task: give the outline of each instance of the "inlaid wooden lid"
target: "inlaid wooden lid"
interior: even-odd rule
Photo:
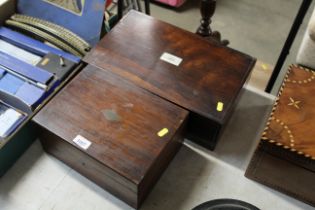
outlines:
[[[292,152],[310,159],[315,160],[315,96],[314,98],[315,90],[315,72],[308,69],[293,65],[289,68],[279,93],[278,99],[275,104],[262,137],[262,140],[270,143],[276,146],[284,148],[289,152]]]

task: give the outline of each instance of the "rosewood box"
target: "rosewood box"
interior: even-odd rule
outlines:
[[[34,120],[41,130],[40,139],[45,150],[56,157],[133,207],[138,208],[181,145],[185,123],[188,113],[187,111],[144,90],[110,72],[91,66],[87,66],[55,97],[35,116]]]
[[[213,150],[221,129],[226,123],[243,86],[249,75],[255,62],[254,58],[232,49],[205,40],[194,34],[135,11],[131,11],[112,29],[84,59],[88,63],[112,72],[157,95],[175,104],[184,108],[190,112],[187,137]]]
[[[315,100],[314,96],[315,88],[315,72],[298,66],[291,66],[285,78],[279,93],[279,99],[275,104],[268,122],[264,131],[257,149],[246,172],[247,177],[296,198],[315,206],[315,108]]]

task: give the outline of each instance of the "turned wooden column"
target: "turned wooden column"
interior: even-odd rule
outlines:
[[[148,15],[150,15],[150,0],[144,0],[145,6],[145,13]]]
[[[124,4],[124,0],[118,0],[117,2],[118,20],[120,20],[122,18],[125,12],[124,10],[126,9]],[[148,15],[150,15],[150,0],[144,0],[145,8],[145,13]],[[134,4],[132,5],[138,7],[137,10],[141,12],[142,12],[141,5],[139,0],[135,1],[137,2],[133,1],[128,3],[130,4]],[[138,5],[135,5],[136,4]]]
[[[228,45],[230,41],[226,40],[221,40],[221,36],[220,32],[216,31],[212,31],[210,24],[212,23],[211,19],[215,12],[216,6],[216,0],[201,0],[200,10],[202,18],[201,20],[201,24],[198,29],[196,33],[201,36],[207,39],[213,40],[218,42],[223,45]]]

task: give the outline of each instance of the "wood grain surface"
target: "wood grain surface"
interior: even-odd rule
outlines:
[[[255,63],[255,59],[238,51],[204,40],[199,36],[153,18],[131,10],[114,28],[109,34],[104,37],[101,41],[84,59],[87,63],[109,70],[162,97],[195,113],[208,118],[218,123],[223,124],[225,123],[238,95],[252,68]],[[179,66],[174,65],[161,60],[160,58],[164,51],[183,59]],[[219,101],[225,105],[222,111],[217,111],[217,105]]]
[[[315,121],[315,100],[312,98],[315,91],[315,72],[308,69],[293,65],[289,69],[287,75],[286,75],[279,93],[279,99],[275,104],[272,112],[262,137],[262,144],[265,149],[280,157],[294,162],[315,172]]]
[[[315,72],[300,66],[291,65],[288,70],[278,94],[278,99],[275,103],[260,141],[247,169],[245,176],[272,188],[309,204],[315,207],[315,199],[314,195],[315,187],[315,123],[315,101],[313,97],[315,89]]]
[[[181,108],[154,95],[115,75],[110,72],[101,70],[91,66],[87,66],[66,87],[35,116],[34,121],[43,128],[41,139],[45,149],[114,194],[132,206],[137,208],[145,197],[177,151],[183,138],[184,126],[188,112]],[[92,143],[86,151],[72,141],[77,135],[81,135]],[[163,129],[168,131],[162,136],[159,132]]]
[[[260,145],[255,152],[245,174],[246,177],[269,187],[273,189],[281,192],[287,195],[295,198],[315,207],[315,196],[314,198],[315,185],[314,178],[315,180],[315,175],[314,171],[307,170],[307,169],[284,159],[271,154],[265,151],[264,147]]]
[[[285,78],[279,94],[279,99],[276,103],[263,136],[267,141],[274,141],[279,144],[279,143],[284,147],[288,147],[304,155],[305,156],[315,160],[315,125],[314,127],[315,119],[315,100],[312,98],[315,91],[315,72],[298,66],[291,66]]]

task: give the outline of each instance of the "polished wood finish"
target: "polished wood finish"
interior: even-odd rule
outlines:
[[[34,121],[39,125],[42,131],[40,137],[45,150],[63,161],[81,173],[133,207],[138,208],[150,190],[179,148],[183,139],[184,126],[188,112],[183,109],[160,98],[107,71],[101,70],[91,66],[87,66],[53,99],[34,117]],[[85,151],[72,141],[77,135],[81,135],[93,144]],[[165,127],[169,131],[161,137],[157,134]]]
[[[287,159],[312,170],[315,172],[315,112],[314,108],[315,102],[313,95],[315,91],[315,72],[308,69],[292,65],[289,69],[279,93],[279,99],[274,106],[269,120],[262,137],[262,143],[265,149],[283,158]]]
[[[315,198],[314,194],[315,188],[315,113],[314,109],[315,101],[313,96],[315,89],[315,72],[298,66],[291,66],[288,71],[280,90],[277,100],[273,108],[260,142],[246,172],[247,177],[296,198],[315,206]]]
[[[263,149],[260,145],[255,152],[247,169],[245,175],[246,177],[283,193],[287,195],[295,198],[311,205],[315,207],[315,198],[314,194],[315,190],[315,173],[300,166],[271,154]]]
[[[213,16],[215,12],[216,6],[216,0],[201,0],[200,9],[201,15],[202,17],[200,22],[201,24],[198,29],[196,33],[206,39],[217,42],[218,43],[224,45],[222,46],[226,46],[230,43],[229,42],[228,40],[221,40],[221,36],[220,32],[216,31],[212,31],[210,24],[212,23],[211,19]]]
[[[221,46],[215,43],[207,41],[194,34],[140,13],[132,11],[118,23],[112,31],[103,38],[100,42],[84,59],[86,62],[112,72],[163,98],[183,107],[191,112],[188,136],[211,149],[214,148],[216,137],[221,127],[225,125],[233,108],[237,98],[251,70],[255,63],[255,59],[249,56],[229,48]],[[183,59],[179,66],[171,64],[160,59],[161,55],[165,52],[172,54]],[[223,110],[218,112],[217,107],[219,102],[223,104]]]

